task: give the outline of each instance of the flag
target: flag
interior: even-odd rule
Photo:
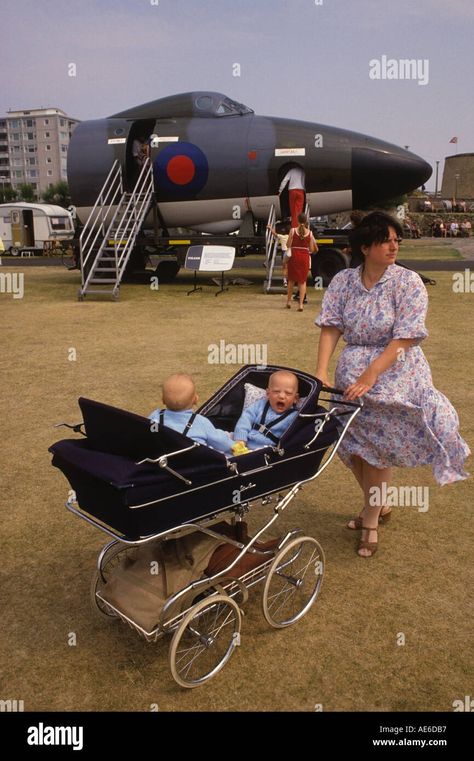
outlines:
[[[448,142],[451,143],[457,144],[458,142],[458,137],[454,137]]]

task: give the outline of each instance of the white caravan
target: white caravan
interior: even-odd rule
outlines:
[[[0,204],[0,235],[6,252],[16,255],[23,251],[33,252],[42,252],[46,248],[44,244],[72,239],[74,235],[74,226],[71,212],[59,206],[47,204],[19,202]]]

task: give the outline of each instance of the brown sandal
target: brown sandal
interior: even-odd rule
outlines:
[[[362,519],[359,515],[359,517],[352,519],[346,524],[346,528],[353,530],[360,530],[363,528],[362,523]],[[392,511],[391,508],[385,513],[381,513],[377,522],[381,525],[386,524],[391,519],[391,515]],[[349,525],[351,523],[355,524],[353,526]]]
[[[357,551],[358,557],[368,558],[373,557],[377,550],[378,546],[378,542],[370,542],[361,538]],[[367,536],[369,536],[370,531],[378,532],[378,528],[362,526],[362,531],[366,531],[368,532]],[[361,555],[360,552],[362,550],[367,550],[371,553],[368,555]]]

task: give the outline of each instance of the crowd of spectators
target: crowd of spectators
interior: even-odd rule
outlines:
[[[472,230],[472,224],[468,219],[464,219],[460,222],[453,220],[444,222],[439,218],[434,220],[431,226],[431,235],[434,237],[441,237],[445,238],[450,237],[461,237],[466,238],[471,236]]]

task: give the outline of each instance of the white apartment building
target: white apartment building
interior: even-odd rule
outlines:
[[[39,198],[46,189],[61,180],[67,181],[67,155],[68,147],[73,130],[79,122],[57,108],[41,108],[37,109],[8,111],[6,116],[0,118],[0,187],[10,185],[15,188],[24,183],[31,184]]]

